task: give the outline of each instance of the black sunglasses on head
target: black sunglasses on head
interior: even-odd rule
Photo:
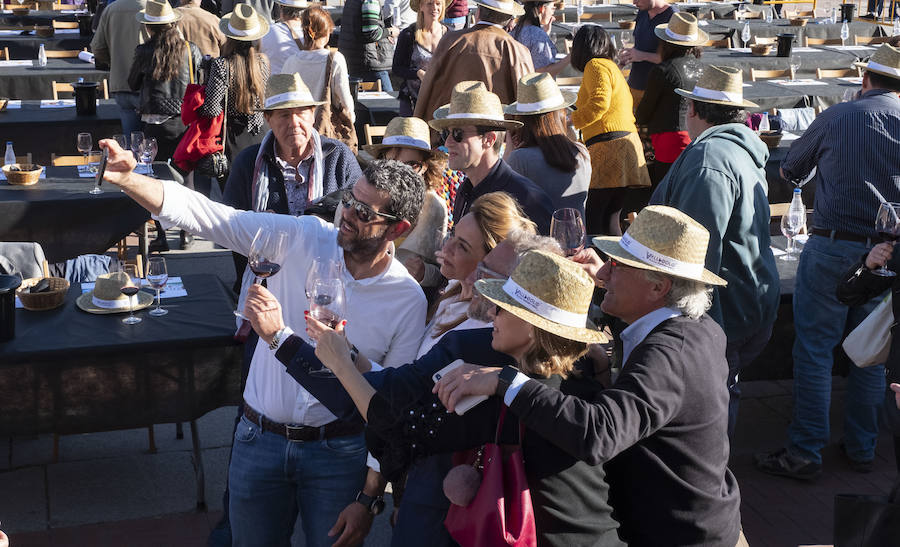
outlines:
[[[400,217],[386,213],[376,211],[369,205],[359,201],[353,196],[351,190],[345,190],[342,195],[341,200],[342,206],[346,209],[351,209],[355,210],[358,219],[362,222],[367,223],[375,220],[376,216],[395,221],[401,221]]]

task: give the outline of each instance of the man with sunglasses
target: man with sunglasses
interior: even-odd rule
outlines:
[[[480,196],[491,192],[502,191],[511,195],[517,200],[523,211],[537,226],[539,234],[549,235],[552,212],[552,201],[545,191],[529,179],[515,172],[500,156],[500,151],[507,129],[521,127],[521,122],[504,119],[503,106],[498,95],[488,91],[483,82],[465,81],[457,84],[453,89],[450,104],[437,109],[429,125],[441,134],[441,138],[448,150],[448,165],[450,169],[463,171],[466,177],[457,190],[453,212],[453,219],[460,219],[467,213],[472,203]]]
[[[303,326],[308,303],[304,289],[308,268],[317,257],[338,260],[346,298],[347,337],[360,350],[390,368],[414,360],[424,330],[426,305],[422,291],[403,265],[388,253],[392,241],[405,233],[416,221],[424,199],[423,180],[408,167],[395,161],[373,161],[344,197],[336,226],[313,216],[295,216],[238,210],[212,201],[173,182],[156,180],[133,173],[134,158],[113,141],[104,139],[100,146],[110,152],[105,179],[120,187],[164,224],[173,224],[246,255],[256,230],[287,232],[289,243],[278,274],[267,279],[267,289],[286,325]],[[235,432],[228,477],[230,496],[228,508],[234,545],[281,545],[288,544],[299,512],[307,546],[358,545],[368,532],[385,485],[377,471],[368,469],[362,423],[340,420],[286,373],[274,353],[292,333],[288,327],[256,343],[244,392],[244,412]]]

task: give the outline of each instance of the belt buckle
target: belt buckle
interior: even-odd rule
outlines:
[[[289,442],[303,442],[306,439],[298,438],[302,436],[302,432],[307,426],[285,424],[285,436]],[[296,431],[296,437],[291,433]]]

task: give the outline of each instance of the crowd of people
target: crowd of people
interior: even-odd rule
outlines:
[[[220,17],[190,0],[173,10],[166,0],[117,0],[104,10],[92,46],[96,58],[110,65],[110,88],[122,113],[122,128],[157,137],[161,159],[170,158],[186,130],[179,114],[190,84],[203,84],[201,118],[223,116],[224,168],[199,168],[181,185],[136,174],[133,154],[109,139],[106,178],[151,212],[158,223],[156,250],[167,250],[164,228],[179,227],[184,245],[196,234],[234,251],[246,347],[243,400],[237,415],[225,497],[226,517],[210,538],[210,545],[286,545],[299,518],[307,545],[357,545],[364,541],[390,482],[394,498],[392,545],[472,545],[461,512],[479,489],[462,478],[462,454],[492,444],[519,446],[533,517],[524,545],[744,545],[738,483],[727,467],[740,396],[740,373],[756,359],[772,335],[781,288],[770,238],[766,146],[745,121],[754,103],[744,98],[740,68],[698,65],[707,38],[696,18],[661,0],[636,0],[635,47],[620,49],[600,25],[581,25],[567,55],[559,55],[549,32],[556,6],[546,0],[478,0],[470,23],[466,0],[346,0],[337,39],[329,10],[302,0],[240,2]],[[897,282],[870,272],[892,258],[892,245],[877,242],[873,221],[880,202],[900,202],[900,48],[885,43],[864,63],[860,97],[826,109],[793,145],[781,167],[785,180],[803,179],[815,169],[815,214],[799,264],[794,295],[794,414],[785,448],[755,458],[760,471],[810,480],[821,472],[821,448],[827,444],[832,350]],[[871,470],[881,403],[894,401],[882,366],[850,369],[843,452],[857,471]],[[361,80],[399,91],[400,107],[379,143],[356,147],[354,90]],[[309,269],[321,260],[333,260],[347,296],[346,314],[333,326],[312,319],[305,286]],[[246,259],[255,232],[286,231],[289,244],[279,273],[256,285]],[[576,210],[593,238],[584,249],[548,237],[558,209]],[[567,68],[584,74],[577,94],[561,89],[554,78]],[[451,412],[472,395],[487,399],[464,414]],[[626,197],[638,195],[639,213],[624,222]],[[221,203],[208,198],[216,179],[221,185]],[[900,382],[892,350],[887,377]],[[900,419],[889,413],[899,440]]]

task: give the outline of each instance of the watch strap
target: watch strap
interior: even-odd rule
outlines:
[[[361,491],[359,491],[356,497],[355,501],[365,506],[370,514],[376,515],[382,511],[376,508],[380,501],[383,505],[383,496],[370,496]]]
[[[505,394],[511,383],[515,378],[519,371],[517,368],[507,365],[500,370],[497,387],[495,393],[501,400],[504,398]]]

